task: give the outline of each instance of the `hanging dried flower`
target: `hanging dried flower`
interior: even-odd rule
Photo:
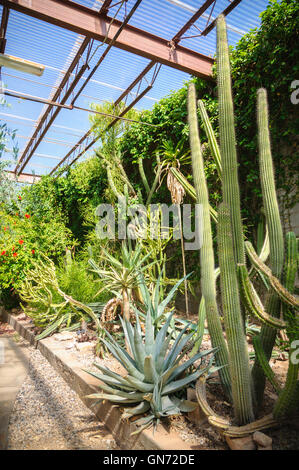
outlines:
[[[173,175],[170,171],[168,171],[167,178],[167,186],[171,194],[172,203],[175,204],[181,204],[185,195],[185,190],[183,187]]]

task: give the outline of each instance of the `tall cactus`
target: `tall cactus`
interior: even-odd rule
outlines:
[[[215,357],[218,366],[224,366],[219,373],[226,392],[230,395],[231,389],[229,371],[227,366],[229,361],[227,347],[224,338],[216,300],[215,264],[214,259],[213,244],[209,206],[208,190],[205,175],[198,128],[195,84],[191,83],[188,90],[188,118],[194,183],[196,191],[197,203],[202,204],[203,208],[203,225],[202,246],[200,252],[201,278],[201,286],[205,304],[208,326],[213,347],[220,348]]]
[[[299,363],[294,360],[293,356],[298,346],[297,342],[299,339],[299,322],[286,305],[283,305],[284,318],[289,324],[288,334],[291,344],[289,355],[289,366],[285,386],[283,390],[280,394],[274,409],[274,417],[278,419],[290,413],[295,404],[299,401],[298,392],[298,383]],[[294,290],[295,279],[297,268],[297,245],[295,233],[291,232],[286,235],[286,243],[287,247],[285,273],[285,286],[291,294]]]
[[[274,170],[272,160],[269,129],[268,114],[267,93],[265,89],[259,89],[257,95],[257,109],[258,131],[260,177],[261,183],[265,216],[269,232],[270,258],[270,266],[273,274],[280,280],[283,267],[284,257],[284,246],[283,233],[275,187]],[[256,359],[252,373],[255,386],[257,402],[257,406],[261,405],[263,397],[265,384],[265,375],[258,361]],[[266,325],[261,329],[261,342],[267,358],[270,359],[276,336],[276,330]],[[270,316],[277,317],[280,315],[280,301],[275,292],[271,291],[267,301],[266,310]]]
[[[228,208],[225,204],[221,204],[218,213],[219,218],[218,225],[218,244],[221,288],[222,304],[225,328],[227,338],[229,354],[229,365],[232,384],[232,393],[235,416],[239,425],[246,424],[254,420],[251,379],[248,350],[246,340],[243,329],[241,313],[241,308],[238,282],[234,260],[233,243],[230,216],[230,212]]]
[[[236,147],[234,116],[232,92],[229,55],[225,17],[221,14],[217,21],[217,82],[218,86],[219,118],[220,154],[221,152],[223,200],[230,209],[232,224],[232,230],[234,253],[235,262],[245,264],[245,255],[244,242],[240,204],[240,194],[238,180],[238,167]]]
[[[286,383],[284,389],[279,386],[269,363],[276,335],[277,329],[286,328],[290,341],[299,339],[299,302],[292,293],[297,262],[296,241],[294,234],[287,237],[288,243],[285,286],[281,284],[281,275],[284,261],[284,243],[275,188],[273,165],[271,155],[266,90],[258,90],[258,120],[260,173],[267,230],[263,247],[257,255],[249,240],[245,244],[241,218],[233,110],[225,19],[221,15],[217,23],[217,40],[219,104],[220,143],[222,170],[221,174],[223,195],[223,203],[218,212],[218,238],[221,290],[224,319],[228,348],[223,340],[216,301],[215,282],[213,282],[214,261],[208,195],[197,125],[195,89],[194,84],[190,85],[188,95],[188,112],[193,172],[197,201],[203,204],[203,244],[201,250],[201,283],[204,300],[207,310],[208,327],[213,345],[221,347],[220,352],[227,357],[229,366],[225,380],[231,378],[231,389],[236,418],[240,424],[251,423],[243,428],[249,433],[262,428],[260,421],[252,422],[254,416],[253,405],[260,405],[263,395],[266,375],[279,394],[278,400],[270,420],[266,419],[264,425],[275,424],[276,420],[288,414],[299,404],[299,384],[298,377],[299,365],[290,361]],[[245,334],[242,323],[240,293],[242,297],[242,303],[249,313],[258,317],[263,323],[260,335],[255,337],[256,360],[251,376]],[[265,308],[252,284],[250,274],[254,271],[258,272],[270,290]],[[249,273],[246,266],[245,246],[252,265]],[[280,306],[281,302],[283,306],[284,318],[280,318]],[[270,250],[270,268],[265,264]],[[191,196],[195,197],[193,188],[189,188]],[[292,344],[290,354],[295,351]],[[209,422],[214,422],[210,415]],[[222,419],[219,427],[223,427]]]

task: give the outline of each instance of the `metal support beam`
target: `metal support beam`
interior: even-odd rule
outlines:
[[[6,171],[7,177],[11,180],[18,182],[33,184],[35,181],[39,181],[41,178],[41,176],[40,175],[36,175],[25,173],[23,173],[16,177],[14,171]]]
[[[101,7],[100,11],[103,15],[107,15],[108,13],[108,11],[110,7],[113,0],[104,0],[104,2],[102,6]]]
[[[6,42],[6,33],[9,15],[9,10],[5,5],[3,8],[1,21],[0,32],[0,53],[4,53],[5,52]]]
[[[180,30],[173,38],[172,41],[177,44],[185,33],[187,31],[191,28],[191,27],[202,15],[211,5],[211,4],[215,2],[215,0],[206,0],[202,6],[198,9],[190,19]]]
[[[240,4],[242,0],[230,0],[231,2],[228,6],[221,14],[225,16],[227,16],[236,6]],[[201,34],[202,36],[206,36],[216,25],[217,19],[219,17],[217,17],[207,26]]]
[[[91,40],[85,37],[76,54],[59,84],[55,93],[51,99],[52,102],[59,102],[63,104],[66,102],[81,78],[88,67],[87,62],[83,63],[79,71],[79,62],[87,48],[91,46]],[[36,128],[26,146],[20,157],[15,170],[16,173],[20,174],[32,157],[43,138],[61,110],[58,106],[55,110],[52,104],[48,106],[38,120]],[[100,13],[106,14],[112,1],[113,0],[105,0],[99,12]],[[70,81],[71,75],[76,70],[77,72],[72,81]],[[24,162],[22,166],[20,165]]]
[[[34,153],[36,149],[59,113],[60,108],[54,108],[53,104],[49,104],[45,111],[39,119],[37,126],[21,156],[20,157],[15,170],[16,173],[20,174]],[[59,101],[62,106],[65,103],[85,71],[88,65],[84,63],[70,84],[69,80],[71,75],[77,66],[82,55],[89,44],[89,39],[85,38],[80,47],[51,100],[53,102],[57,102]],[[64,90],[65,86],[67,90]]]
[[[85,50],[89,47],[89,53],[91,48],[93,40],[85,38],[55,94],[52,100],[53,101],[59,100],[61,105],[65,103],[83,75],[83,73],[89,68],[88,57],[78,71],[79,63]],[[56,118],[60,111],[59,107],[54,111],[51,103],[39,120],[38,125],[21,156],[15,169],[16,173],[20,174],[24,169],[27,164],[32,157],[36,149]],[[119,35],[132,16],[134,12],[141,2],[141,0],[137,0],[135,4],[110,43],[96,64],[93,68],[82,86],[73,98],[71,104],[73,105],[79,97],[81,93],[100,65],[106,56]],[[103,13],[103,8],[107,9],[111,3],[111,0],[104,3],[99,12],[97,12],[98,15]],[[75,68],[77,72],[72,82],[69,81],[70,76]]]
[[[0,0],[0,4],[3,4],[22,13],[29,15],[83,35],[87,37],[102,41],[108,36],[108,42],[111,41],[120,27],[122,22],[116,20],[110,25],[112,18],[96,12],[75,2],[68,0],[29,0]],[[137,28],[128,24],[123,30],[114,45],[119,48],[180,70],[184,72],[206,78],[211,77],[212,66],[214,62],[212,58],[183,47],[179,45],[173,50],[169,45],[169,41]]]
[[[70,158],[72,154],[73,154],[80,149],[79,152],[68,165],[68,167],[75,163],[81,156],[93,146],[100,137],[99,135],[90,141],[90,137],[92,133],[92,129],[90,129],[55,167],[50,174],[54,174],[58,168]],[[216,0],[207,0],[202,6],[171,40],[169,44],[174,44],[175,48],[182,36],[209,7]],[[157,66],[157,62],[152,60],[138,76],[119,97],[113,104],[116,106],[127,97],[132,89],[139,83],[139,87],[146,74],[155,66]],[[145,89],[141,94],[137,93],[136,99],[120,114],[120,118],[139,101],[152,86],[153,81],[150,86]],[[110,128],[116,123],[118,119],[114,119],[107,127],[104,132]],[[153,82],[156,78],[156,74],[154,73]],[[81,149],[83,145],[83,151]]]
[[[96,136],[90,141],[90,136],[92,135],[93,129],[89,129],[81,139],[77,143],[57,165],[53,169],[50,173],[51,174],[55,173],[58,168],[65,162],[79,149],[79,152],[68,165],[69,167],[73,164],[85,153],[99,140],[102,134],[108,130],[117,122],[124,117],[126,113],[139,101],[144,97],[147,92],[151,89],[153,85],[153,81],[156,79],[157,74],[154,74],[154,77],[152,83],[149,85],[139,94],[136,97],[129,105],[125,107],[122,112],[109,123],[101,135],[100,135]],[[128,87],[127,92],[127,96],[130,91],[133,87]],[[119,104],[120,100],[118,97],[117,101]],[[144,74],[141,78],[141,81],[144,76]],[[80,149],[83,147],[82,151]],[[116,102],[113,104],[116,105]],[[124,97],[122,93],[123,99]]]

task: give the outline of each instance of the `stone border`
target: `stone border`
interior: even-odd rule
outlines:
[[[98,391],[98,380],[83,371],[81,365],[71,351],[66,350],[60,342],[51,337],[36,342],[35,337],[29,327],[28,321],[24,320],[18,320],[18,318],[5,312],[3,317],[15,330],[18,333],[32,345],[34,345],[49,362],[52,366],[63,378],[66,382],[78,395],[83,402],[99,419],[109,430],[117,443],[122,449],[131,450],[200,450],[199,446],[192,445],[192,447],[186,443],[173,431],[169,432],[160,424],[154,434],[152,429],[142,431],[139,435],[130,436],[138,428],[133,423],[121,420],[121,412],[119,408],[106,401],[93,407],[94,401],[85,397],[87,395]]]

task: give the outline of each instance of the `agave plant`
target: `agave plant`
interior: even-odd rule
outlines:
[[[123,330],[130,349],[130,354],[116,342],[108,332],[106,334],[109,339],[102,339],[103,343],[126,370],[127,374],[122,376],[96,363],[94,364],[102,373],[85,371],[102,381],[100,387],[102,391],[88,396],[99,401],[108,400],[113,403],[126,406],[122,415],[122,419],[128,419],[134,416],[143,415],[133,423],[139,426],[133,435],[153,425],[155,427],[160,423],[161,418],[194,410],[197,405],[192,402],[176,396],[176,392],[180,391],[196,380],[202,375],[208,376],[217,369],[212,366],[214,349],[196,353],[191,359],[183,360],[186,353],[186,346],[194,333],[187,334],[188,324],[183,328],[176,338],[174,338],[174,329],[169,327],[174,313],[169,315],[164,325],[156,335],[150,304],[146,315],[145,336],[143,340],[141,327],[138,314],[136,314],[136,323],[134,328],[129,322],[121,318]],[[195,362],[203,359],[206,355],[211,355],[210,360],[201,367],[194,367]]]
[[[181,284],[192,275],[192,272],[186,276],[177,281],[166,296],[164,296],[163,275],[163,270],[159,275],[154,287],[152,294],[146,285],[144,278],[141,273],[139,276],[139,288],[141,297],[147,313],[150,312],[155,330],[159,329],[164,321],[166,316],[171,312],[166,313],[166,308],[172,300],[178,289]],[[137,310],[135,306],[135,310],[138,315],[146,319],[146,315],[141,311]],[[189,322],[188,324],[190,327],[191,325]],[[163,300],[160,300],[162,296]]]

